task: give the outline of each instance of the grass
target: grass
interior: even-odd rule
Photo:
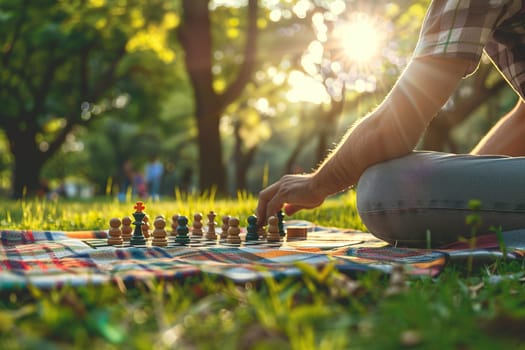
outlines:
[[[149,282],[129,289],[107,286],[66,287],[48,291],[32,288],[27,291],[0,291],[0,349],[173,349],[495,349],[502,348],[525,349],[525,295],[521,278],[523,267],[519,262],[499,261],[494,265],[466,274],[460,269],[449,268],[437,278],[410,279],[399,293],[388,293],[390,281],[379,273],[366,273],[353,278],[340,274],[330,265],[318,272],[303,266],[304,274],[300,279],[271,280],[240,286],[206,277],[177,283]],[[0,228],[34,228],[60,230],[105,229],[109,217],[129,215],[131,206],[106,199],[86,202],[60,201],[5,201],[0,213]],[[190,215],[197,211],[206,213],[210,210],[243,218],[252,213],[256,203],[255,198],[240,194],[238,199],[224,200],[193,196],[172,201],[147,204],[147,212],[153,215],[163,214],[168,217],[175,213]],[[354,193],[349,193],[326,202],[320,209],[299,213],[296,217],[323,225],[364,229],[356,213]],[[494,283],[494,273],[503,276]]]

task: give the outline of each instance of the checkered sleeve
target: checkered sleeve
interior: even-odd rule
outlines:
[[[465,75],[474,72],[478,65],[482,54],[487,44],[492,38],[495,29],[504,21],[520,10],[521,6],[521,0],[433,0],[427,12],[421,31],[418,43],[414,53],[414,57],[435,56],[467,59],[473,62]]]

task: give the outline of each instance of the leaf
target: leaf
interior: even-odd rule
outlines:
[[[126,333],[123,327],[111,321],[109,311],[99,309],[89,314],[87,318],[87,322],[89,326],[100,333],[104,338],[113,343],[121,343],[125,338]]]

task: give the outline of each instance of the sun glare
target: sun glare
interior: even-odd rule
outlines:
[[[361,15],[351,19],[349,22],[341,25],[338,29],[338,33],[345,56],[350,60],[359,63],[365,63],[378,55],[381,42],[381,34],[376,23],[369,17],[365,15]]]

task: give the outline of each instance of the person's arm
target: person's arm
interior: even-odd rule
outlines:
[[[474,148],[470,153],[476,155],[486,155],[490,154],[497,155],[520,156],[525,156],[525,102],[519,100],[514,109],[497,122],[479,143]]]
[[[281,209],[284,204],[286,214],[291,215],[299,210],[317,207],[329,196],[356,184],[363,171],[373,164],[405,155],[412,151],[428,124],[449,97],[466,71],[471,61],[459,59],[450,59],[426,57],[412,60],[399,79],[390,93],[376,109],[353,126],[347,133],[337,147],[315,172],[305,175],[286,175],[277,182],[260,192],[257,213],[260,223],[264,223],[269,216]]]

